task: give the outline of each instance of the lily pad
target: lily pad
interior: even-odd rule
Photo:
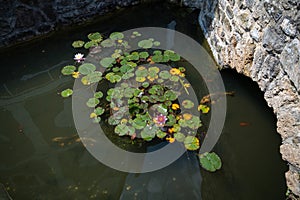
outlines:
[[[210,109],[207,105],[202,105],[202,104],[198,106],[198,111],[200,111],[204,114],[208,113]]]
[[[67,97],[71,96],[73,94],[73,90],[71,89],[65,89],[67,90],[63,90],[61,93],[61,96],[66,98]]]
[[[88,39],[89,39],[96,42],[101,42],[103,38],[99,32],[94,32],[96,33],[92,33],[88,34]]]
[[[130,135],[130,136],[134,134],[135,133],[135,129],[131,126],[127,126],[126,124],[120,124],[116,126],[115,129],[115,134],[116,132],[119,136]]]
[[[178,133],[174,133],[174,138],[179,142],[184,142],[185,140],[185,135],[179,132]]]
[[[78,41],[74,41],[72,44],[73,47],[76,48],[80,48],[84,46],[85,42],[81,40],[76,40]]]
[[[102,59],[101,59],[100,63],[103,67],[107,68],[112,66],[112,65],[116,63],[116,62],[115,58],[110,57],[106,57]]]
[[[154,44],[152,45],[156,46],[160,46],[160,42],[158,41],[156,41],[152,43]]]
[[[142,41],[138,42],[138,46],[141,48],[147,49],[152,48],[153,44],[154,43],[150,40],[140,40]]]
[[[188,150],[195,150],[199,149],[200,146],[198,138],[197,138],[193,136],[187,136],[184,141],[185,148]]]
[[[96,83],[102,80],[102,73],[98,71],[94,71],[96,72],[93,72],[87,75],[86,77],[88,82],[91,83]]]
[[[207,153],[201,154],[200,153],[199,158],[201,166],[208,171],[212,172],[216,172],[214,171],[221,169],[222,165],[222,162],[219,156],[215,153],[214,152],[210,153],[206,152]]]
[[[115,40],[119,40],[124,38],[124,34],[120,32],[114,32],[110,34],[110,39]]]
[[[164,95],[167,101],[168,100],[173,101],[177,99],[177,97],[176,93],[171,90],[167,90],[164,94]]]
[[[149,53],[147,52],[140,52],[139,55],[140,58],[145,59],[149,57]]]
[[[94,96],[96,98],[102,98],[103,97],[103,93],[100,91],[99,91],[95,93]]]
[[[78,70],[81,74],[86,75],[87,75],[95,71],[96,70],[96,66],[90,63],[86,63],[82,64],[81,66],[79,66]]]
[[[146,126],[141,132],[141,136],[144,140],[149,141],[151,141],[156,135],[157,130],[158,132],[158,127],[154,126]]]
[[[160,130],[159,129],[156,133],[156,135],[157,137],[162,139],[163,138],[167,135],[167,133]]]
[[[86,105],[89,107],[93,108],[101,102],[96,98],[91,98],[87,101]]]
[[[76,67],[72,65],[68,65],[64,67],[63,68],[61,71],[62,74],[65,75],[72,75],[72,74],[76,69]]]
[[[168,71],[164,70],[160,72],[159,75],[162,79],[168,79],[172,76],[171,75]]]
[[[103,40],[101,43],[102,46],[105,47],[110,47],[115,46],[115,42],[111,39],[105,39],[107,40]]]
[[[187,109],[190,109],[194,107],[194,103],[190,100],[185,100],[182,102],[182,106]]]
[[[102,107],[97,107],[94,111],[95,114],[98,115],[102,115],[105,111]]]
[[[98,46],[98,43],[95,41],[88,41],[90,42],[86,42],[84,45],[84,48],[87,49],[91,48],[92,47]]]

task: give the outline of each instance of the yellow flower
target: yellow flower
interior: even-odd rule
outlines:
[[[188,113],[184,113],[186,114],[183,114],[183,118],[186,120],[190,120],[192,117],[192,115]]]
[[[171,143],[175,142],[175,138],[169,137],[167,137],[166,140]]]
[[[93,112],[93,113],[90,114],[90,118],[96,118],[97,116],[97,114]]]
[[[179,105],[175,103],[176,104],[172,104],[172,109],[175,110],[179,109],[181,107]]]
[[[118,40],[118,43],[122,43],[124,41],[122,40]]]
[[[73,72],[72,75],[73,78],[78,78],[80,74],[79,72]]]
[[[157,75],[154,77],[149,76],[147,77],[149,81],[153,82],[154,80],[158,78],[158,75]]]
[[[168,131],[169,133],[173,133],[174,132],[174,128],[169,128]]]
[[[170,71],[170,74],[174,75],[178,75],[181,74],[180,70],[176,68],[172,68]]]

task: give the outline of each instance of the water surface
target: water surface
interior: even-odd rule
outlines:
[[[209,173],[199,168],[199,164],[194,153],[186,153],[181,158],[171,165],[159,171],[145,174],[130,174],[114,170],[102,164],[92,157],[79,140],[73,123],[71,109],[71,99],[63,99],[58,94],[63,88],[72,87],[72,79],[60,76],[60,70],[64,65],[72,63],[72,58],[75,51],[70,45],[73,40],[84,38],[89,32],[98,31],[107,35],[113,31],[121,31],[136,27],[151,26],[168,27],[176,22],[175,29],[192,37],[207,48],[207,44],[203,38],[197,23],[197,12],[184,9],[165,4],[148,4],[118,11],[105,17],[100,18],[89,24],[60,31],[46,38],[0,51],[2,73],[0,81],[0,118],[1,122],[0,141],[0,182],[4,184],[13,199],[156,199],[201,199],[206,200],[213,199],[230,200],[237,199],[276,200],[283,199],[286,189],[284,175],[287,168],[279,153],[280,138],[276,131],[276,122],[271,110],[267,106],[256,84],[244,77],[232,71],[221,71],[227,91],[235,91],[235,97],[228,97],[228,109],[224,130],[218,143],[215,147],[215,151],[220,155],[223,161],[223,169],[215,173]]]

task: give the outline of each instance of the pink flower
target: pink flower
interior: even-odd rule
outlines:
[[[84,54],[78,53],[76,55],[75,53],[74,60],[79,63],[85,59],[84,56]]]
[[[164,115],[160,114],[158,115],[155,117],[154,117],[153,121],[157,124],[161,126],[163,126],[167,120],[167,117]]]

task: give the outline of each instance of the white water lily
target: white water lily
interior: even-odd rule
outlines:
[[[76,55],[75,53],[74,60],[78,62],[78,63],[84,60],[84,54],[78,53]]]

